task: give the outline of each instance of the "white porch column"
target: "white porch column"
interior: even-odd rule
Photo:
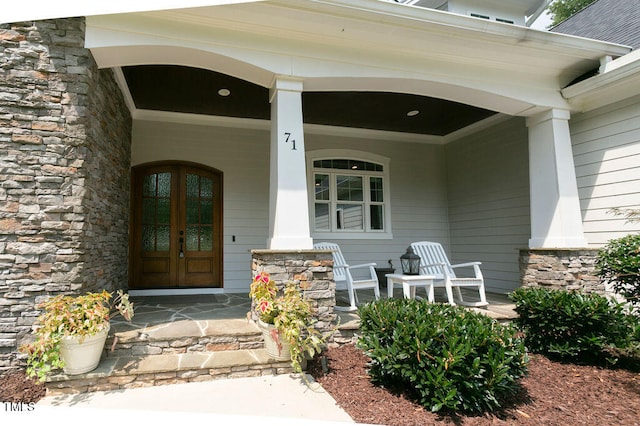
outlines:
[[[307,192],[302,107],[302,82],[296,79],[278,76],[273,84],[270,97],[271,107],[270,193],[270,229],[267,243],[268,249],[311,249],[314,243],[310,236],[309,215]]]
[[[572,248],[587,247],[588,243],[584,236],[572,150],[569,126],[570,111],[553,109],[527,119],[529,138],[531,225],[531,237],[528,248]]]

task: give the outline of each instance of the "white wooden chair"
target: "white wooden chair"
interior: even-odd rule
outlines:
[[[480,268],[481,262],[473,262],[451,265],[441,243],[422,241],[411,243],[411,246],[415,253],[419,255],[421,259],[421,274],[435,276],[434,287],[444,287],[447,294],[448,302],[452,305],[458,304],[468,306],[479,307],[487,305],[484,284],[484,280]],[[474,288],[478,291],[480,300],[473,302],[464,300],[460,288]],[[470,278],[458,278],[453,269],[462,267],[473,267],[475,276]]]
[[[333,268],[333,273],[336,284],[336,289],[341,290],[346,290],[348,292],[350,307],[335,306],[336,310],[352,311],[357,309],[358,300],[356,290],[367,289],[373,289],[376,300],[380,299],[379,285],[377,276],[374,268],[377,263],[370,263],[355,265],[351,265],[347,264],[341,252],[340,248],[337,244],[326,242],[321,242],[314,244],[314,248],[332,251],[334,263]],[[368,278],[354,279],[351,272],[356,269],[363,269],[368,270]]]

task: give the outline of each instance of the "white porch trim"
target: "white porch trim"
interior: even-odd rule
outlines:
[[[130,296],[170,296],[193,295],[216,294],[220,294],[229,293],[230,291],[220,288],[193,288],[179,289],[131,289],[127,291]]]
[[[551,108],[570,109],[559,88],[595,66],[603,56],[617,57],[631,51],[628,47],[497,23],[430,9],[407,7],[387,2],[367,0],[308,0],[295,3],[295,7],[288,1],[272,1],[190,9],[183,9],[87,17],[86,47],[90,48],[99,68],[158,63],[190,66],[224,73],[268,88],[275,75],[294,75],[303,80],[306,91],[387,91],[440,98],[488,109],[512,116],[531,116]],[[376,31],[371,30],[371,22],[376,22]]]
[[[588,242],[584,236],[569,127],[570,111],[554,109],[527,119],[526,124],[529,131],[529,156],[531,211],[531,237],[528,248],[569,248],[588,247]]]
[[[264,0],[118,0],[107,2],[79,2],[75,1],[53,2],[45,0],[33,0],[28,3],[18,3],[3,9],[2,23],[80,16],[88,16],[151,11],[182,8],[212,6],[259,1]]]
[[[291,77],[277,76],[271,90],[271,141],[270,164],[270,204],[268,248],[273,250],[292,249],[311,249],[314,243],[310,235],[308,200],[307,190],[302,105],[302,95],[303,85],[301,80]]]

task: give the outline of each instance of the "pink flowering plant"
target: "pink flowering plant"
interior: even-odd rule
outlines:
[[[275,317],[278,312],[278,308],[275,303],[278,290],[274,281],[270,279],[269,274],[264,272],[257,275],[250,287],[250,294],[255,304],[255,310],[259,318],[264,322],[270,324],[274,324]]]
[[[290,344],[291,364],[295,372],[302,372],[302,363],[307,357],[311,357],[321,351],[327,340],[312,326],[316,321],[313,315],[312,303],[306,298],[295,283],[290,282],[285,285],[283,289],[279,289],[268,273],[262,272],[256,276],[250,287],[250,294],[255,312],[262,322],[274,325],[276,334],[273,339],[277,342],[281,339]]]

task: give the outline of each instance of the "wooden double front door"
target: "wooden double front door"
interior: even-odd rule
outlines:
[[[221,267],[222,263],[222,189],[221,174],[214,170],[186,163],[156,163],[135,167],[132,173],[132,209],[130,287],[134,289],[209,287],[221,287],[222,279]]]

